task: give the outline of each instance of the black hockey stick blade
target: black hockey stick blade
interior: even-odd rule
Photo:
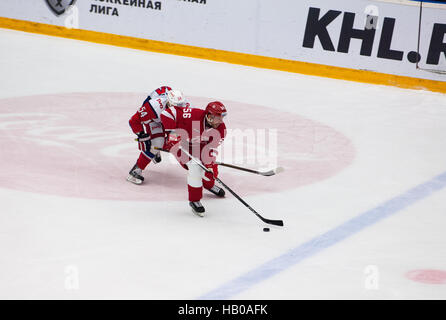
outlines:
[[[260,217],[262,221],[268,224],[279,226],[283,226],[284,224],[282,220],[274,220],[268,219],[261,217]]]
[[[260,219],[265,223],[279,226],[283,226],[283,221],[281,220],[273,220],[265,218],[258,213],[238,195],[222,181],[217,177],[215,177],[216,182],[217,181],[227,190],[233,195],[253,213]]]

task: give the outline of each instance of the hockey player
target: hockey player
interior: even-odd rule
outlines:
[[[127,180],[135,184],[142,184],[144,180],[142,172],[150,162],[159,163],[161,159],[160,151],[154,149],[155,147],[162,148],[165,141],[165,133],[160,118],[162,112],[172,107],[181,107],[185,105],[185,100],[181,91],[173,90],[166,85],[156,89],[148,96],[139,109],[131,118],[129,122],[131,129],[138,137],[138,147],[141,152],[137,161],[130,171]]]
[[[173,133],[179,136],[180,141],[173,145],[167,143],[165,147],[170,149],[182,166],[189,171],[187,177],[189,203],[195,213],[202,218],[204,215],[205,209],[201,203],[203,187],[219,197],[224,197],[225,193],[223,189],[215,185],[215,178],[218,174],[218,167],[216,163],[215,150],[224,140],[226,133],[226,127],[222,119],[227,113],[225,106],[219,101],[209,102],[205,110],[194,108],[188,106],[184,108],[174,107],[162,112],[161,117],[162,123],[167,133]],[[180,147],[185,149],[193,156],[201,161],[203,165],[213,172],[206,172],[195,162],[191,158],[181,151]]]

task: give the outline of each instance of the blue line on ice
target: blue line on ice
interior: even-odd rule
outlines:
[[[343,240],[389,216],[394,214],[427,197],[446,186],[446,171],[430,180],[413,188],[402,194],[372,209],[362,213],[331,230],[310,240],[267,262],[249,271],[213,290],[199,297],[198,299],[229,299],[238,294],[285,270],[329,247]]]

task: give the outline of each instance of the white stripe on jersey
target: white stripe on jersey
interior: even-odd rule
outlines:
[[[174,121],[176,121],[176,112],[175,108],[170,108],[162,112],[162,116],[163,115],[173,120]]]
[[[173,108],[169,108],[169,111],[170,109],[173,115],[175,121],[177,117],[177,115],[176,109],[174,106]]]

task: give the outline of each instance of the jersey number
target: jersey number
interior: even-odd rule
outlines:
[[[145,117],[147,114],[146,110],[145,112],[145,107],[144,106],[140,108],[139,112],[141,115],[141,117]]]
[[[184,110],[183,108],[183,118],[191,118],[191,113],[189,112],[193,111],[189,108],[185,108]]]

